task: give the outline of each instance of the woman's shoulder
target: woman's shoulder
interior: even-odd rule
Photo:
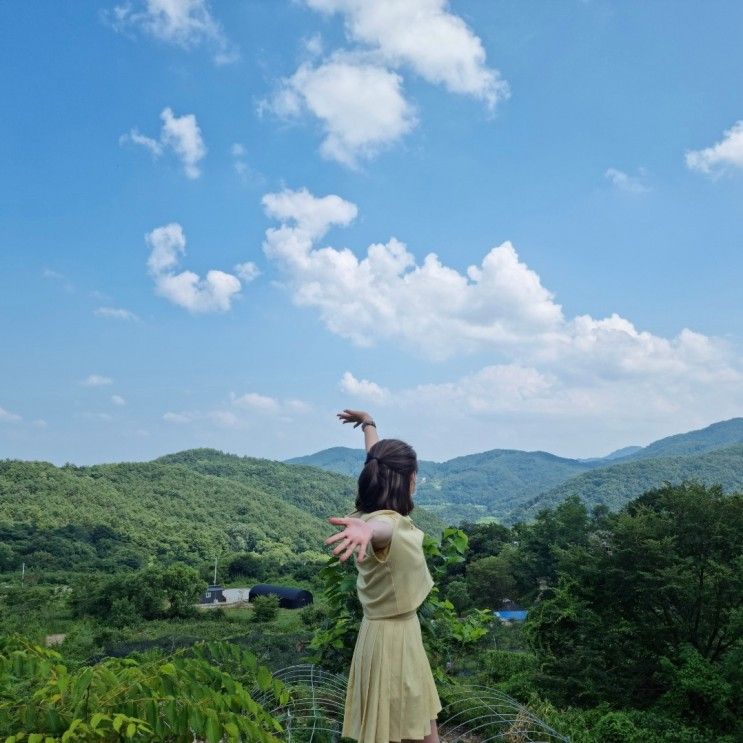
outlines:
[[[379,509],[372,512],[355,511],[352,515],[367,521],[373,518],[380,518],[386,520],[399,521],[409,521],[409,517],[403,515],[397,511],[390,509]]]

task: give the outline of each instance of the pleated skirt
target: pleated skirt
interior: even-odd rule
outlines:
[[[364,743],[391,743],[406,739],[421,740],[431,732],[431,720],[435,720],[442,706],[422,640],[420,623],[416,610],[405,614],[383,619],[362,618],[349,673],[342,731],[342,736]]]

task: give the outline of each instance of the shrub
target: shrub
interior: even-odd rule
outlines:
[[[277,618],[280,600],[275,594],[268,594],[270,595],[256,596],[253,601],[254,613],[254,621],[261,622],[269,622]]]

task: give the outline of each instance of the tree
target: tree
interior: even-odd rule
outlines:
[[[526,600],[534,599],[542,585],[555,586],[557,582],[559,560],[563,551],[587,544],[590,525],[587,509],[578,496],[570,496],[553,510],[545,509],[539,513],[533,524],[516,524],[513,529],[519,552],[515,577],[520,594]]]
[[[504,599],[513,598],[515,594],[516,584],[513,574],[513,566],[514,554],[513,550],[506,548],[499,555],[482,558],[472,563],[467,568],[467,587],[469,595],[478,597],[479,606],[487,606],[493,609],[499,609]]]
[[[187,617],[194,613],[194,607],[204,586],[196,570],[183,564],[174,564],[166,567],[152,567],[142,571],[118,574],[113,576],[86,580],[78,585],[73,594],[71,602],[73,610],[78,616],[91,616],[101,619],[106,619],[115,614],[119,622],[135,616],[147,620],[165,618]]]
[[[609,522],[600,539],[592,537],[560,554],[559,583],[552,597],[534,607],[525,627],[540,664],[540,682],[556,698],[590,705],[605,700],[617,705],[644,707],[663,697],[668,704],[690,694],[678,691],[681,683],[697,699],[701,698],[688,679],[704,671],[707,689],[734,687],[732,680],[735,664],[728,664],[728,656],[740,658],[743,624],[743,495],[724,495],[720,487],[689,482],[676,486],[668,485],[648,492],[628,505]],[[695,711],[698,720],[706,716],[722,728],[731,721],[708,701]],[[726,708],[730,713],[742,700],[730,694]]]
[[[272,621],[277,617],[280,603],[279,597],[273,594],[256,596],[252,603],[254,612],[254,620],[257,622],[268,622]]]

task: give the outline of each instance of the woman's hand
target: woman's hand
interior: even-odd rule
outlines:
[[[354,429],[366,421],[372,421],[372,417],[368,412],[346,409],[342,412],[337,414],[337,416],[344,424],[349,423],[354,423]]]
[[[367,546],[373,535],[373,527],[364,520],[353,517],[331,517],[327,520],[334,525],[345,525],[344,531],[335,534],[324,541],[328,545],[339,540],[343,542],[333,550],[333,555],[346,551],[338,558],[342,562],[347,560],[358,547],[358,561],[362,562],[366,553]]]
[[[367,411],[345,409],[336,416],[344,423],[354,423],[354,428],[356,428],[364,423],[373,422],[373,419]],[[370,426],[362,426],[362,430],[364,434],[365,448],[368,453],[371,447],[379,441],[379,435],[375,424]]]

